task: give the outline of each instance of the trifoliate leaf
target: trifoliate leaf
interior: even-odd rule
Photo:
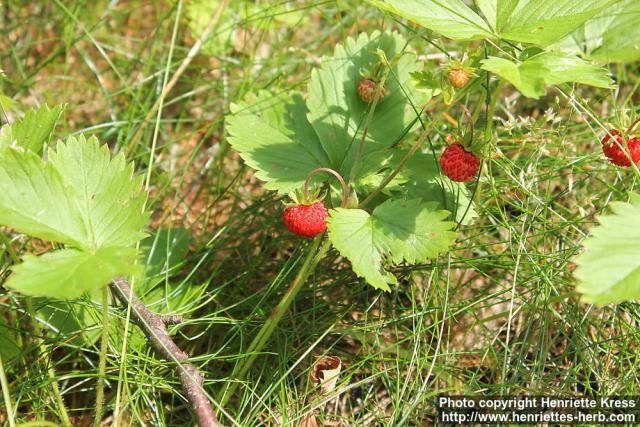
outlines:
[[[105,285],[115,277],[131,274],[135,271],[136,251],[128,248],[145,235],[140,231],[149,216],[143,212],[144,195],[140,194],[141,180],[133,177],[133,166],[127,165],[122,155],[112,159],[107,146],[101,146],[95,138],[85,139],[81,137],[59,143],[55,152],[50,152],[50,160],[46,162],[30,151],[9,147],[0,150],[0,209],[0,224],[35,237],[61,243],[75,248],[55,252],[38,257],[27,255],[24,262],[14,267],[14,275],[10,277],[6,285],[26,294],[62,298],[72,298]]]
[[[63,176],[65,191],[75,202],[86,229],[86,241],[90,249],[111,246],[129,246],[134,244],[145,236],[141,231],[149,217],[143,211],[145,195],[140,192],[142,185],[142,177],[135,178],[132,163],[127,164],[122,154],[111,158],[108,146],[100,144],[94,136],[85,141],[84,135],[77,138],[71,137],[64,143],[58,144],[56,152],[50,154],[50,164],[58,170]]]
[[[558,52],[544,52],[531,57],[520,63],[516,63],[506,59],[495,57],[490,57],[482,62],[482,69],[495,73],[511,83],[526,96],[537,99],[546,93],[545,85],[555,85],[568,82],[574,82],[604,88],[611,88],[613,83],[607,70],[569,54]]]
[[[378,206],[371,215],[364,210],[339,208],[331,211],[328,225],[330,241],[341,254],[351,261],[354,272],[376,288],[386,291],[390,290],[389,284],[396,283],[396,278],[384,268],[383,262],[388,261],[396,264],[405,261],[412,263],[422,262],[435,257],[449,247],[455,238],[455,233],[451,230],[455,224],[444,220],[450,213],[436,209],[434,204],[426,204],[419,200],[389,200]]]
[[[381,168],[376,164],[385,154],[372,155],[376,152],[383,152],[406,134],[407,129],[415,124],[416,113],[414,107],[419,109],[426,99],[426,93],[415,90],[410,74],[421,68],[415,55],[408,52],[403,52],[406,47],[406,40],[396,32],[374,33],[370,35],[361,34],[356,38],[348,38],[344,44],[337,45],[333,56],[323,58],[321,67],[312,72],[307,103],[309,110],[308,117],[320,140],[333,168],[345,176],[349,176],[359,147],[364,126],[370,105],[361,100],[358,93],[358,86],[364,75],[370,74],[381,64],[377,51],[381,49],[392,64],[385,86],[387,94],[377,105],[367,132],[367,140],[364,146],[364,156],[373,156],[376,160],[363,165],[359,163],[358,170],[359,177],[365,175],[372,169],[376,170]]]
[[[578,267],[574,274],[579,281],[577,289],[586,301],[600,305],[638,299],[640,298],[640,231],[635,225],[640,215],[640,196],[633,194],[630,203],[615,202],[610,204],[614,214],[598,218],[600,225],[591,230],[591,236],[586,239],[584,243],[585,252],[578,256],[575,261]]]
[[[247,164],[257,170],[256,176],[266,182],[266,188],[285,194],[301,187],[310,171],[316,168],[331,165],[306,117],[307,109],[300,94],[274,96],[265,91],[256,96],[250,96],[244,103],[231,105],[232,114],[227,117],[226,126],[230,135],[229,142],[236,149]]]
[[[9,146],[20,147],[41,154],[46,143],[47,143],[59,117],[64,109],[63,104],[50,109],[45,105],[36,110],[28,111],[25,116],[8,125],[4,125],[0,130],[0,148]]]
[[[45,161],[30,152],[7,147],[0,152],[0,193],[4,195],[0,200],[0,223],[23,233],[36,237],[90,250],[106,246],[129,246],[145,236],[140,231],[149,217],[141,211],[145,196],[139,193],[142,180],[133,178],[133,167],[125,163],[123,156],[118,156],[111,160],[107,146],[101,146],[95,138],[71,138],[65,143],[58,143],[57,152],[50,152],[50,161]]]
[[[473,40],[485,38],[489,38],[492,34],[491,30],[485,21],[460,0],[366,0],[371,4],[381,9],[398,15],[408,19],[424,27],[432,30],[454,40]]]
[[[51,252],[41,256],[25,255],[23,262],[12,268],[14,274],[9,278],[5,285],[24,294],[29,295],[71,299],[80,296],[83,292],[91,291],[106,285],[115,278],[141,272],[139,267],[134,264],[136,252],[135,248],[105,247],[94,252],[66,249]]]

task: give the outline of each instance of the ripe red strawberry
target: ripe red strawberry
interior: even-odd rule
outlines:
[[[373,102],[378,84],[378,83],[371,79],[364,78],[360,82],[358,86],[358,93],[362,101],[366,103],[370,103]],[[387,91],[385,87],[382,87],[380,95],[379,102],[387,95]]]
[[[611,129],[601,141],[604,154],[610,161],[616,165],[624,167],[630,167],[632,158],[634,164],[640,162],[640,138],[636,137],[628,139],[626,143],[631,159],[629,157],[621,147],[624,147],[624,140],[620,133],[617,129]],[[615,136],[615,141],[611,139],[611,135]]]
[[[306,237],[313,237],[325,231],[327,227],[328,212],[323,203],[319,201],[308,205],[304,204],[299,204],[288,206],[283,213],[283,221],[288,230],[298,235]]]
[[[471,78],[471,74],[464,68],[453,68],[448,71],[447,78],[451,85],[459,89],[464,88],[469,82]]]
[[[480,160],[478,156],[468,151],[459,143],[457,143],[447,146],[440,158],[440,163],[443,173],[451,180],[459,182],[468,182],[473,180],[479,169],[480,165]]]

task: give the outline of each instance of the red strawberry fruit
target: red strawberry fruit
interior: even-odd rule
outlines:
[[[626,144],[629,154],[626,153],[622,148],[624,145],[624,141],[620,132],[616,129],[611,129],[601,141],[604,154],[610,161],[616,165],[624,167],[630,167],[632,159],[634,164],[640,162],[640,138],[634,137],[627,140]],[[615,140],[610,137],[614,136]]]
[[[479,170],[480,164],[480,158],[474,154],[468,151],[459,143],[454,143],[446,148],[440,158],[440,164],[443,172],[447,177],[453,181],[462,182],[468,182],[473,180]]]
[[[288,230],[298,235],[306,237],[313,237],[325,231],[327,227],[328,212],[323,203],[319,201],[309,204],[297,204],[286,207],[283,213],[283,221]]]
[[[378,85],[378,83],[371,79],[364,78],[360,82],[358,86],[358,93],[362,101],[366,103],[370,103],[373,102]],[[382,87],[380,95],[379,102],[387,95],[387,91],[385,87]]]

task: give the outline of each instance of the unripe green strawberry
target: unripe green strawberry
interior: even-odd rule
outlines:
[[[360,82],[357,89],[360,97],[363,102],[368,103],[373,102],[378,85],[378,83],[373,80],[367,78],[363,78]],[[387,89],[383,86],[381,90],[380,95],[378,102],[381,102],[383,98],[387,95]]]
[[[323,203],[319,201],[308,205],[304,204],[291,205],[285,208],[283,215],[283,221],[288,230],[298,235],[306,237],[313,237],[325,231],[327,227],[328,212]]]

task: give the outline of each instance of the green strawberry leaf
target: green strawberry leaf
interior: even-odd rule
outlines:
[[[640,3],[636,0],[623,0],[606,9],[569,35],[551,47],[560,50],[582,55],[588,58],[601,63],[628,63],[640,60],[640,45],[638,41],[640,37],[640,28],[638,24],[640,17]]]
[[[485,0],[482,10],[486,15],[491,9],[495,10],[495,26],[499,37],[510,40],[535,44],[541,46],[547,46],[559,40],[579,27],[587,20],[621,0],[556,0],[552,1],[546,0],[492,0],[493,5],[489,6],[485,4],[490,2]],[[492,16],[488,21],[490,22],[494,19]]]
[[[484,20],[460,0],[367,0],[367,2],[385,11],[396,14],[412,21],[419,25],[434,31],[454,40],[474,40],[492,37],[492,31]]]
[[[544,52],[526,59],[522,62],[516,63],[506,59],[495,57],[490,57],[482,62],[482,69],[496,74],[510,82],[527,97],[538,99],[546,93],[545,85],[555,85],[568,82],[574,82],[604,88],[611,88],[613,83],[607,70],[585,61],[575,56],[560,52]]]
[[[10,328],[4,319],[0,317],[0,356],[4,362],[20,354],[20,348],[16,340],[14,331]]]
[[[41,154],[45,145],[46,145],[61,114],[65,107],[63,104],[50,109],[44,105],[37,110],[28,111],[25,116],[8,125],[4,125],[0,130],[0,148],[9,146],[20,147]]]
[[[470,225],[478,215],[474,208],[469,191],[464,183],[454,182],[443,176],[438,162],[431,153],[417,153],[407,162],[401,173],[408,180],[403,188],[398,188],[406,199],[419,198],[426,202],[436,202],[439,209],[443,209],[453,213],[451,219],[464,225]]]
[[[616,202],[610,204],[614,215],[603,216],[598,218],[600,225],[591,230],[591,236],[586,239],[584,243],[585,251],[576,258],[575,262],[578,267],[574,273],[579,282],[577,289],[586,301],[600,305],[638,299],[640,295],[640,230],[633,226],[640,215],[640,195],[632,194],[630,203]]]
[[[34,305],[39,319],[50,331],[47,335],[55,334],[57,339],[61,339],[70,344],[80,346],[93,344],[100,337],[101,315],[94,302],[100,300],[98,295],[93,294],[93,299],[60,300],[49,298],[40,297],[34,298]]]
[[[227,116],[226,123],[230,143],[248,165],[256,170],[256,176],[266,182],[265,188],[284,194],[301,187],[310,171],[319,167],[328,167],[330,163],[306,117],[307,109],[300,93],[275,96],[266,92],[262,92],[256,96],[251,94],[243,103],[231,105],[232,115]]]
[[[18,231],[41,239],[59,242],[78,247],[82,247],[89,243],[82,218],[76,207],[74,199],[68,192],[63,178],[59,171],[32,152],[27,152],[12,148],[5,148],[0,151],[0,195],[0,224],[10,227]]]
[[[307,104],[309,108],[308,118],[316,132],[330,161],[330,166],[344,176],[349,176],[359,147],[364,125],[370,106],[361,100],[358,94],[358,86],[362,78],[362,74],[372,70],[379,64],[380,59],[376,52],[379,48],[393,64],[386,83],[387,95],[378,103],[369,127],[363,155],[365,159],[358,167],[358,176],[365,176],[368,172],[380,170],[380,162],[389,155],[385,151],[402,137],[408,129],[414,126],[416,115],[413,106],[419,107],[426,101],[427,93],[416,91],[410,75],[421,67],[415,55],[402,52],[408,42],[396,32],[375,32],[370,35],[361,34],[356,38],[348,38],[343,45],[337,45],[333,56],[323,58],[321,67],[312,71]]]
[[[140,273],[140,267],[135,265],[136,253],[135,248],[105,247],[94,252],[66,249],[51,252],[41,256],[25,255],[22,263],[12,267],[13,273],[4,286],[28,295],[61,298],[75,298],[86,292],[93,291],[104,286],[117,277]]]
[[[163,280],[173,275],[184,262],[189,250],[189,245],[190,235],[188,230],[184,228],[173,228],[169,229],[160,229],[153,235],[148,237],[141,242],[141,250],[145,254],[146,262],[145,275],[147,279],[156,282],[157,279]]]
[[[50,164],[58,170],[63,177],[66,192],[74,201],[86,230],[85,245],[90,249],[111,246],[131,246],[146,235],[140,231],[144,226],[149,216],[142,211],[146,195],[140,192],[142,185],[142,176],[135,178],[132,163],[127,164],[123,154],[111,158],[108,146],[100,144],[94,136],[85,141],[84,135],[78,138],[71,137],[64,143],[58,144],[56,152],[50,154]]]
[[[467,6],[460,0],[368,0],[369,3],[383,10],[396,14],[452,39],[469,40],[496,38],[547,46],[559,40],[581,26],[584,22],[622,0],[619,0],[494,0],[476,0],[476,5],[485,17],[486,21]]]
[[[360,209],[348,209],[338,208],[331,211],[328,226],[330,240],[336,249],[351,262],[355,273],[377,289],[390,291],[389,285],[397,282],[396,278],[384,268],[383,263],[387,261],[396,264],[406,261],[410,263],[422,262],[446,250],[454,242],[455,234],[452,230],[454,223],[443,220],[450,214],[446,211],[436,210],[435,204],[425,204],[420,200],[388,200],[376,208],[372,214]]]
[[[35,237],[65,244],[76,249],[66,249],[38,257],[27,255],[24,262],[14,267],[14,275],[9,278],[7,286],[29,295],[63,298],[72,298],[105,285],[113,278],[137,272],[135,250],[127,248],[145,236],[140,231],[149,217],[143,212],[144,194],[140,194],[141,180],[134,178],[132,165],[127,165],[122,155],[111,158],[108,148],[99,144],[97,139],[72,138],[58,144],[57,151],[50,150],[48,161],[44,161],[33,152],[11,147],[0,150],[0,217],[0,224]]]
[[[58,144],[57,151],[50,153],[50,161],[44,161],[33,153],[12,148],[6,148],[0,152],[0,192],[5,195],[0,201],[0,223],[32,236],[90,250],[105,246],[129,246],[145,236],[139,231],[144,225],[148,217],[142,210],[144,195],[139,193],[141,180],[132,178],[133,167],[126,164],[122,155],[111,160],[107,146],[100,147],[96,138],[85,140],[83,136],[78,139],[71,137],[67,142]]]

